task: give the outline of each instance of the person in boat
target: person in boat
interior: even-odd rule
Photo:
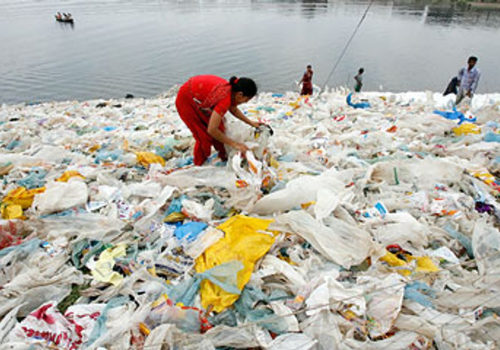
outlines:
[[[313,88],[312,79],[313,73],[312,66],[308,65],[304,74],[299,84],[301,83],[302,85],[301,95],[312,95],[313,93]]]
[[[250,149],[244,143],[240,143],[230,138],[225,134],[224,117],[228,110],[234,116],[252,127],[259,127],[262,123],[250,120],[239,110],[238,105],[247,102],[257,94],[257,85],[252,79],[244,77],[239,78],[232,76],[229,81],[214,75],[199,75],[191,78],[181,86],[176,98],[176,107],[180,117],[192,133],[195,140],[194,153],[194,164],[198,166],[202,165],[210,155],[212,145],[218,151],[218,155],[223,161],[227,160],[225,145],[236,149],[244,153]]]
[[[59,12],[57,12],[56,16],[55,16],[57,20],[61,20],[62,18],[62,14]]]
[[[67,15],[65,12],[64,17],[64,19],[68,21],[72,20],[72,16],[71,13],[67,13]]]

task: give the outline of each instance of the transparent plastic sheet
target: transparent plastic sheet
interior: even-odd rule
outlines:
[[[202,335],[196,334],[183,333],[175,327],[171,327],[167,328],[168,325],[162,325],[154,330],[160,328],[158,338],[159,341],[163,337],[162,345],[180,349],[189,348],[197,349],[197,346],[201,344],[209,349],[211,345],[216,348],[221,348],[225,347],[241,349],[256,347],[267,345],[271,340],[269,335],[264,333],[255,325],[249,325],[236,328],[220,325],[212,328]],[[158,342],[154,344],[160,344]]]
[[[290,289],[296,292],[302,288],[307,284],[306,278],[300,270],[286,262],[271,255],[266,255],[263,260],[261,264],[261,269],[259,272],[261,277],[273,274],[281,274],[285,276],[290,283]]]
[[[18,313],[18,317],[26,317],[29,313],[37,308],[49,299],[52,299],[58,302],[62,301],[71,291],[70,285],[51,285],[49,286],[40,286],[31,288],[20,295],[10,296],[7,298],[4,296],[0,296],[0,301],[2,305],[0,309],[0,315],[5,314],[8,310],[12,310],[19,305],[22,305]]]
[[[210,199],[203,205],[193,200],[184,199],[182,202],[182,212],[189,217],[198,220],[206,222],[212,220],[214,201],[213,199]]]
[[[146,214],[142,217],[135,223],[134,228],[137,232],[142,233],[146,233],[150,232],[150,224],[154,217],[157,213],[160,208],[165,205],[166,201],[170,198],[176,189],[175,187],[169,186],[165,186],[156,198],[148,200],[142,205]]]
[[[500,273],[500,231],[488,224],[484,218],[475,222],[472,240],[472,246],[478,266],[479,273],[483,275],[490,274]]]
[[[401,309],[403,300],[405,283],[401,276],[397,274],[391,274],[382,279],[365,276],[359,278],[359,283],[362,285],[368,284],[368,290],[381,289],[370,293],[370,299],[367,304],[367,309],[366,313],[368,317],[375,321],[368,326],[370,334],[373,338],[379,337],[384,335],[390,331]]]
[[[70,291],[70,287],[72,283],[79,284],[83,282],[83,275],[73,267],[65,265],[66,256],[62,254],[57,255],[53,257],[40,250],[39,242],[34,241],[36,249],[31,249],[29,253],[22,250],[22,248],[26,248],[27,244],[10,247],[5,249],[15,248],[7,255],[0,259],[0,263],[3,272],[0,277],[2,288],[0,291],[0,315],[4,314],[19,304],[25,304],[20,310],[19,315],[24,316],[37,307],[46,301],[49,296],[52,300],[61,301]],[[13,262],[17,262],[13,264],[5,264],[5,262]]]
[[[259,307],[259,302],[270,303],[274,300],[273,296],[266,296],[261,290],[249,287],[244,289],[240,297],[234,305],[236,312],[244,318],[245,322],[253,323],[276,334],[282,334],[287,332],[291,326],[293,328],[297,326],[293,316],[285,318],[286,317],[277,317],[274,310],[276,309],[278,313],[284,310],[276,304],[274,308],[264,307]]]
[[[224,347],[222,346],[240,348],[256,347],[260,345],[256,335],[260,333],[259,332],[257,326],[249,326],[241,327],[236,329],[232,327],[222,326],[218,326],[209,330],[205,333],[205,337],[209,339],[215,347]]]
[[[201,326],[200,314],[198,310],[179,307],[174,305],[170,305],[166,303],[155,308],[149,313],[144,322],[147,325],[151,328],[153,328],[157,325],[166,324],[172,324],[185,333],[196,333],[200,332]]]
[[[374,248],[370,236],[367,232],[332,217],[329,217],[328,226],[317,221],[305,211],[301,210],[299,211],[293,211],[276,217],[275,223],[269,228],[286,232],[289,231],[296,233],[305,239],[326,258],[348,268],[352,265],[356,265],[360,263],[368,257]]]
[[[401,331],[393,336],[386,339],[375,341],[367,340],[369,341],[359,341],[352,338],[350,339],[345,339],[343,346],[348,349],[379,350],[383,350],[393,348],[401,349],[405,349],[410,348],[410,346],[418,341],[419,336],[416,332]]]
[[[309,317],[331,309],[336,310],[343,310],[347,307],[353,313],[360,316],[365,315],[367,306],[363,295],[365,290],[357,286],[353,286],[350,288],[344,286],[333,278],[329,276],[323,276],[318,282],[305,301],[305,303],[308,309],[306,313]]]
[[[134,304],[129,302],[120,306],[113,305],[108,311],[106,317],[101,317],[104,315],[104,311],[98,319],[95,327],[94,327],[87,343],[84,347],[91,349],[97,349],[100,347],[122,349],[130,346],[131,338],[131,331],[139,326],[139,323],[144,321],[149,311],[149,308],[145,306],[138,307]],[[123,322],[126,318],[127,322]],[[99,326],[104,324],[104,327]],[[91,339],[93,341],[90,345]]]
[[[87,202],[88,194],[87,185],[83,182],[79,180],[74,180],[67,182],[54,182],[46,184],[46,189],[44,193],[36,195],[33,204],[35,210],[41,215],[64,210],[76,206],[84,204]]]
[[[174,342],[172,333],[175,332],[176,328],[175,325],[169,324],[162,324],[155,328],[151,332],[146,339],[144,346],[145,349],[156,350],[161,350],[164,345],[173,345]]]
[[[280,318],[280,322],[283,322],[287,326],[282,328],[286,332],[299,332],[300,330],[298,321],[296,317],[293,313],[291,309],[285,305],[283,301],[275,301],[270,303],[273,312],[276,317]]]
[[[308,350],[313,349],[317,342],[308,337],[307,335],[299,333],[288,333],[279,336],[272,341],[266,348],[268,350]]]
[[[109,240],[119,235],[121,230],[125,225],[124,221],[98,214],[90,213],[83,213],[72,216],[49,216],[29,223],[39,232],[45,233],[46,238],[54,239],[62,235],[68,237],[78,235],[78,238],[91,238],[101,240]]]
[[[165,185],[175,186],[182,189],[197,186],[205,186],[229,188],[235,187],[236,177],[234,173],[225,168],[213,166],[206,166],[202,167],[196,167],[178,170],[167,175],[159,174],[154,177],[161,183]]]
[[[397,243],[408,249],[421,249],[428,244],[427,229],[425,225],[417,221],[411,214],[404,212],[400,212],[396,213],[390,213],[385,216],[384,220],[372,225],[372,231],[378,242],[384,246],[391,244]]]
[[[19,310],[23,305],[24,304],[19,304],[10,311],[5,315],[4,315],[0,321],[0,344],[2,344],[7,335],[12,331],[17,322],[17,318],[16,317]]]
[[[180,284],[169,289],[169,297],[175,302],[188,306],[192,306],[195,298],[199,294],[200,285],[203,280],[207,280],[219,287],[226,292],[232,294],[240,294],[237,284],[237,276],[239,271],[243,269],[243,264],[239,261],[234,260],[226,263],[223,263],[201,273],[196,273],[191,279],[186,279]]]
[[[306,203],[317,200],[318,193],[326,189],[334,193],[338,193],[344,188],[344,184],[335,178],[336,170],[331,169],[318,176],[305,176],[289,181],[284,189],[277,191],[265,196],[256,202],[255,206],[252,208],[252,212],[257,214],[264,215],[288,210]]]
[[[367,172],[367,181],[379,182],[383,181],[388,184],[395,186],[397,182],[414,184],[418,189],[427,189],[431,188],[437,183],[442,183],[459,182],[462,176],[463,168],[447,159],[423,159],[419,160],[407,160],[380,162],[372,166]],[[396,179],[394,169],[397,169],[398,175]]]
[[[337,325],[337,321],[333,315],[329,310],[323,310],[318,313],[305,320],[301,325],[301,331],[312,339],[317,341],[316,346],[312,349],[324,350],[341,348],[342,340],[342,335]]]
[[[130,191],[130,195],[152,198],[156,197],[161,191],[162,189],[161,185],[159,183],[150,181],[143,181],[145,182],[132,183],[127,186],[129,191]]]

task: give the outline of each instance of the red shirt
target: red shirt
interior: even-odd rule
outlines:
[[[213,89],[223,84],[229,86],[229,82],[224,79],[214,75],[199,75],[193,77],[190,79],[191,85],[191,92],[194,98],[198,100],[202,104],[210,94],[215,90]],[[223,116],[228,110],[231,106],[231,96],[230,89],[220,89],[221,96],[214,98],[219,101],[213,106],[208,106],[220,115]]]
[[[302,80],[305,85],[312,85],[312,80],[313,72],[306,71],[303,76]]]

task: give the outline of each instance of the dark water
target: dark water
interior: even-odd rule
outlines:
[[[312,2],[308,1],[224,1],[70,0],[66,1],[2,0],[0,4],[0,102],[12,102],[122,97],[129,92],[137,96],[154,96],[195,74],[210,73],[228,77],[234,74],[253,77],[263,91],[282,91],[296,89],[294,81],[299,80],[306,64],[311,63],[315,71],[314,83],[322,85],[367,5],[365,1]],[[500,91],[500,11],[460,9],[449,5],[436,6],[414,1],[401,2],[377,1],[372,7],[366,19],[330,82],[328,86],[352,84],[352,77],[361,65],[365,68],[365,90],[401,91],[430,89],[440,92],[470,54],[477,54],[482,75],[478,92]],[[57,10],[71,12],[75,19],[75,27],[55,22],[53,15]]]

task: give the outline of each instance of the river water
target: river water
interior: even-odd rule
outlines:
[[[315,72],[314,84],[323,85],[369,2],[364,1],[241,1],[83,0],[51,1],[37,0],[1,0],[0,5],[0,103],[32,102],[36,101],[122,97],[127,93],[146,97],[158,94],[196,74],[209,73],[229,77],[233,75],[253,77],[261,90],[278,92],[297,89],[295,82],[299,80],[307,64],[312,64]],[[450,5],[434,5],[421,1],[376,1],[329,82],[328,86],[351,85],[358,67],[365,67],[365,89],[391,91],[426,90],[441,91],[471,53],[479,57],[478,66],[482,73],[478,92],[500,91],[500,11],[457,8]],[[58,23],[52,17],[56,11],[71,12],[75,20],[74,26]]]

